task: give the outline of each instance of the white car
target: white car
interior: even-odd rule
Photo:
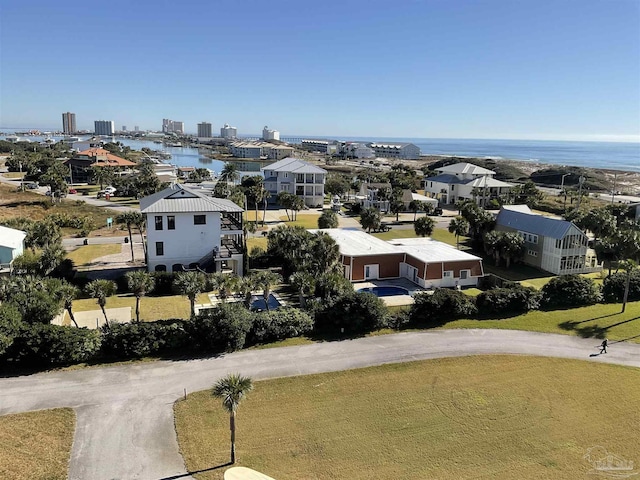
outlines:
[[[109,186],[104,189],[104,192],[110,195],[114,195],[116,191],[116,188],[112,186]]]

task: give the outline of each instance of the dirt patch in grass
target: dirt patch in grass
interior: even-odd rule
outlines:
[[[76,267],[85,266],[91,263],[96,259],[106,255],[116,254],[121,252],[122,248],[121,244],[107,244],[103,245],[90,245],[82,246],[67,254],[67,258],[71,259],[74,263]]]
[[[237,442],[239,464],[256,469],[274,478],[357,479],[437,478],[442,479],[479,478],[519,479],[526,478],[572,479],[585,477],[592,467],[583,457],[590,448],[599,446],[625,459],[638,462],[640,417],[640,370],[571,360],[516,356],[484,356],[444,359],[258,382],[239,410]],[[229,437],[228,418],[219,401],[206,391],[193,394],[174,405],[179,444],[189,471],[204,469],[228,462]],[[223,479],[223,469],[196,475],[198,479]]]
[[[0,478],[8,480],[63,480],[67,478],[68,468],[75,425],[75,415],[72,409],[66,408],[0,416]]]

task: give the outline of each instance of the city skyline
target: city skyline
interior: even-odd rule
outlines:
[[[196,133],[198,123],[209,122],[215,132],[226,123],[237,126],[239,134],[258,134],[266,123],[284,135],[310,136],[640,141],[640,3],[630,0],[553,1],[415,2],[349,1],[300,6],[296,2],[280,0],[266,4],[250,1],[213,6],[189,1],[178,9],[143,1],[130,4],[119,0],[87,9],[74,0],[58,4],[41,1],[26,3],[9,0],[0,5],[0,128],[61,130],[60,114],[74,111],[78,130],[91,130],[95,119],[109,118],[119,125],[139,125],[142,130],[161,130],[163,118],[180,118],[186,133]],[[119,40],[103,51],[88,51],[82,42],[100,30]]]

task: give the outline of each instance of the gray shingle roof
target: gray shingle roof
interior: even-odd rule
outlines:
[[[556,239],[562,239],[573,225],[572,222],[551,218],[545,216],[510,210],[501,209],[496,219],[496,225],[511,228],[525,232]]]
[[[244,210],[230,200],[212,197],[203,192],[197,191],[179,184],[175,184],[167,188],[150,196],[142,198],[140,202],[141,213],[163,213],[218,212],[243,212]]]
[[[268,170],[269,171],[301,173],[317,173],[326,174],[327,171],[317,166],[299,159],[291,157],[289,157],[261,168],[262,171]]]

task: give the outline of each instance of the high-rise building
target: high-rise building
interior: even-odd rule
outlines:
[[[197,125],[198,138],[199,137],[205,137],[209,138],[212,137],[212,123],[202,122]]]
[[[162,133],[173,133],[184,134],[184,122],[180,121],[174,121],[170,119],[163,119],[162,128]]]
[[[127,126],[125,125],[122,126],[122,131],[125,132],[127,131]]]
[[[139,126],[135,125],[137,126],[134,126],[134,131],[138,132],[139,130]]]
[[[237,129],[238,128],[229,126],[229,124],[224,124],[224,125],[220,130],[220,136],[223,138],[236,138],[237,136]]]
[[[266,141],[271,140],[280,140],[280,132],[276,130],[269,129],[266,125],[263,130],[262,138]]]
[[[62,114],[63,132],[65,134],[71,134],[77,132],[76,123],[76,117],[75,113],[67,112]]]
[[[103,135],[108,136],[113,135],[115,130],[114,121],[99,120],[94,122],[94,133],[97,135]]]

